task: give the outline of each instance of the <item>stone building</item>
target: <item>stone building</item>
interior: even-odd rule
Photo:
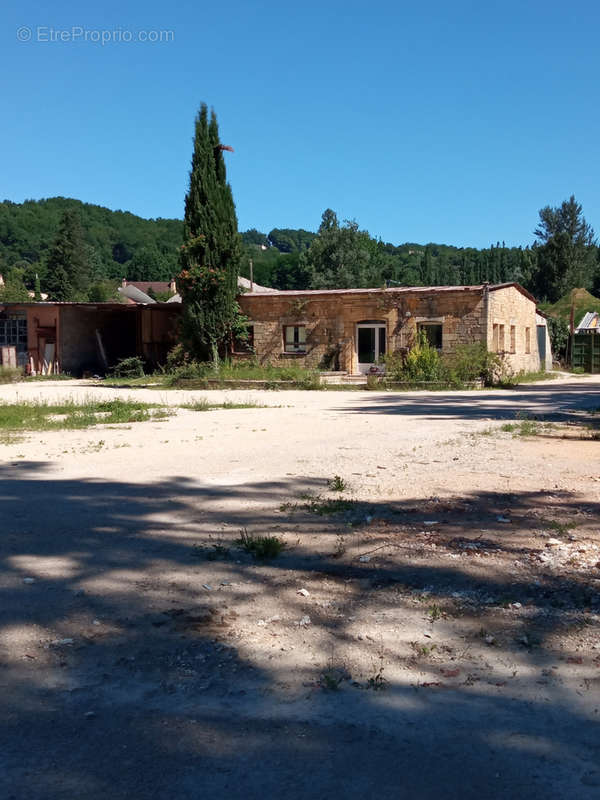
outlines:
[[[251,319],[250,344],[260,363],[294,363],[313,368],[344,371],[351,375],[372,371],[383,355],[409,348],[419,330],[424,331],[430,342],[443,353],[452,352],[457,344],[483,342],[492,351],[503,353],[509,366],[515,371],[534,371],[552,364],[544,316],[536,315],[536,300],[516,282],[496,285],[317,290],[295,291],[252,290],[239,296],[242,312]]]

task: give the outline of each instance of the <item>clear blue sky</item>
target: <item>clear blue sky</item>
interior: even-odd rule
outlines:
[[[363,2],[332,0],[325,2],[228,2],[109,0],[94,4],[62,0],[43,2],[5,0],[1,12],[2,120],[0,127],[0,198],[14,200],[64,195],[149,217],[181,217],[188,176],[194,115],[202,100],[216,108],[223,142],[236,148],[226,159],[241,228],[316,227],[326,206],[387,241],[484,246],[502,239],[509,245],[530,243],[540,206],[557,205],[574,192],[589,223],[600,230],[599,168],[600,5],[592,0],[565,3],[554,0]],[[172,42],[93,42],[99,31],[172,31]],[[50,41],[50,28],[70,34],[74,26],[77,41]]]

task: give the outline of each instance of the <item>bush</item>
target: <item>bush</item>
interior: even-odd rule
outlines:
[[[464,383],[482,380],[485,385],[492,385],[508,381],[509,375],[508,367],[500,354],[488,351],[485,344],[478,342],[457,346],[454,352],[445,356],[444,359],[451,377],[452,382],[459,383]]]
[[[391,354],[385,358],[387,376],[396,382],[446,382],[450,378],[448,369],[437,349],[430,344],[424,332],[420,332],[412,348],[404,356],[400,353]]]
[[[562,361],[566,358],[566,355],[570,334],[569,324],[561,318],[547,317],[547,324],[551,345],[551,349],[554,357]]]
[[[144,363],[142,359],[136,356],[119,360],[112,370],[112,376],[122,378],[132,378],[143,377],[145,376],[144,367]]]

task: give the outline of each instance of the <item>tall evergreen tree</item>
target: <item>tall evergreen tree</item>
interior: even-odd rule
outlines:
[[[536,269],[531,277],[537,296],[554,302],[571,288],[584,288],[588,289],[592,286],[597,265],[597,250],[594,230],[583,217],[582,208],[573,195],[558,207],[554,208],[547,206],[539,211],[539,223],[534,232],[536,236],[535,250],[537,257]]]
[[[50,299],[58,301],[69,301],[86,299],[89,279],[89,268],[86,249],[80,224],[76,212],[68,209],[62,216],[58,234],[48,256],[44,289],[48,292]]]
[[[202,104],[195,121],[194,147],[188,192],[185,199],[184,240],[180,253],[181,272],[178,283],[184,304],[183,317],[183,334],[186,345],[193,355],[204,360],[210,358],[216,365],[241,319],[237,302],[237,279],[241,256],[241,243],[231,188],[226,179],[226,171],[215,112],[211,111],[210,120],[206,104]]]

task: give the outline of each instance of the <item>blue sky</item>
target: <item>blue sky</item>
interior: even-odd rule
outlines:
[[[387,241],[484,246],[502,239],[509,245],[530,243],[540,207],[558,204],[574,192],[588,221],[600,231],[599,167],[600,113],[598,100],[600,7],[595,1],[562,3],[553,0],[420,2],[246,2],[213,3],[106,0],[95,5],[59,0],[50,3],[5,0],[1,10],[2,122],[0,129],[0,198],[14,200],[64,195],[149,217],[181,217],[190,161],[194,114],[202,100],[216,108],[223,142],[236,148],[226,159],[241,228],[316,227],[326,206]],[[122,41],[140,31],[172,31],[171,42]],[[105,45],[93,40],[103,31],[118,32]],[[76,41],[50,41],[52,28]]]

